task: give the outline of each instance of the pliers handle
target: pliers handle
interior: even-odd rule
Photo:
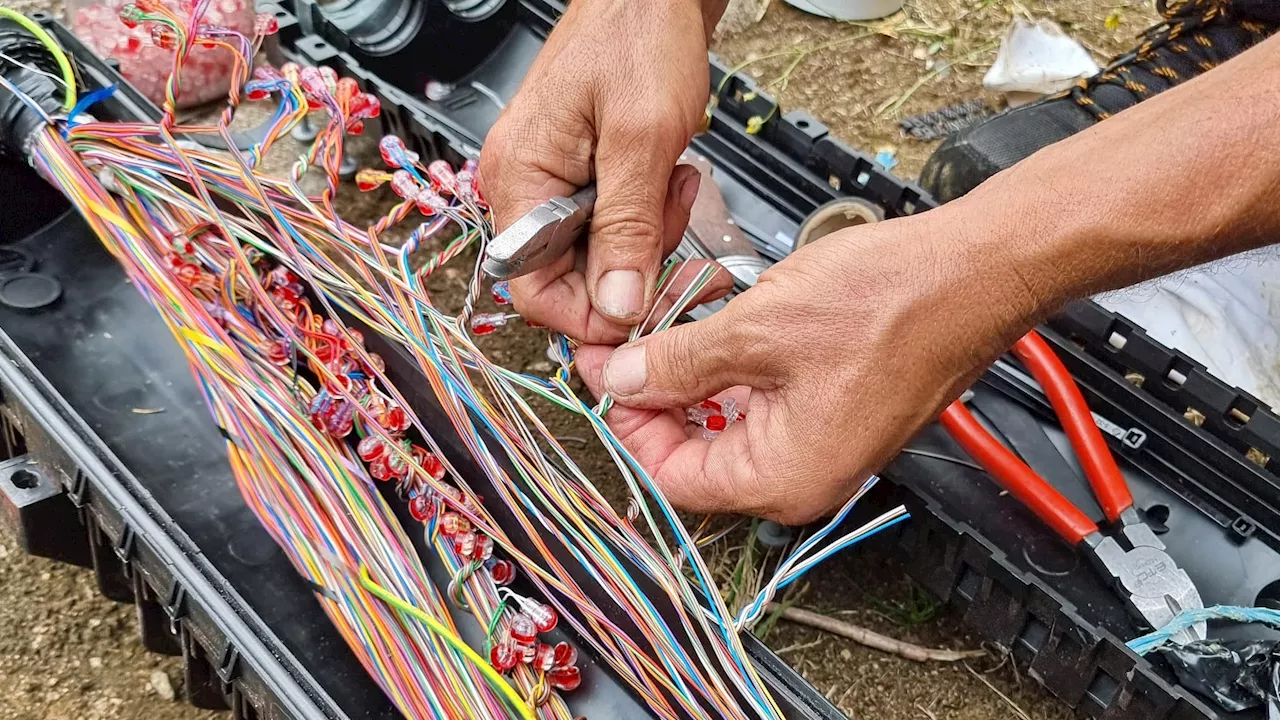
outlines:
[[[1152,628],[1162,628],[1184,610],[1204,607],[1203,600],[1190,577],[1167,553],[1163,544],[1138,516],[1130,490],[1076,384],[1055,353],[1034,330],[1016,342],[1012,350],[1042,386],[1110,523],[1119,526],[1119,537],[1103,534],[1094,522],[988,432],[959,401],[953,403],[941,414],[941,423],[957,443],[1004,488],[1071,544],[1080,547],[1120,592],[1131,612]],[[1181,644],[1206,637],[1206,623],[1199,622],[1173,636]]]
[[[1062,362],[1038,333],[1032,330],[1017,341],[1012,350],[1042,387],[1053,407],[1090,484],[1108,520],[1113,523],[1119,522],[1122,514],[1134,505],[1132,494],[1079,389]],[[945,409],[940,419],[943,426],[957,443],[1004,488],[1071,544],[1076,545],[1100,529],[1094,522],[1011,451],[985,430],[961,402],[956,401]]]

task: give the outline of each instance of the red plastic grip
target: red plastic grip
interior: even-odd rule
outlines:
[[[1087,404],[1074,380],[1059,358],[1039,334],[1032,330],[1018,340],[1012,350],[1040,384],[1053,407],[1090,484],[1108,520],[1114,523],[1118,521],[1122,512],[1133,506],[1134,501],[1123,475],[1092,416]]]
[[[1006,490],[1035,513],[1038,517],[1072,545],[1077,544],[1088,535],[1099,530],[1096,524],[1013,453],[992,436],[960,402],[956,401],[947,407],[940,416],[940,422],[956,442]]]

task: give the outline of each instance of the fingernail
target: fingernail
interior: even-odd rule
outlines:
[[[688,173],[679,190],[679,202],[684,213],[690,212],[699,192],[700,184],[700,173],[695,170]]]
[[[615,318],[624,319],[632,317],[643,310],[645,296],[644,281],[641,273],[634,270],[613,270],[605,273],[601,278],[597,286],[596,298],[602,312]]]
[[[616,350],[607,360],[604,370],[604,383],[607,390],[612,394],[625,396],[635,394],[643,389],[646,378],[646,356],[644,344]]]

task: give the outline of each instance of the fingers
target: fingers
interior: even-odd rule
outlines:
[[[515,308],[527,321],[548,326],[575,339],[588,344],[615,345],[626,341],[633,328],[612,321],[593,310],[585,285],[585,279],[581,272],[570,272],[565,270],[573,261],[563,259],[552,266],[512,281],[511,286]],[[654,322],[661,319],[705,266],[715,265],[717,272],[687,306],[692,307],[721,298],[733,288],[733,278],[727,271],[709,260],[693,260],[683,263],[656,301],[651,316]]]
[[[670,451],[662,462],[651,471],[651,476],[670,503],[686,512],[705,513],[740,513],[765,516],[774,512],[769,503],[757,490],[761,485],[754,469],[748,439],[748,426],[744,423],[737,423],[729,428],[713,441],[697,438],[687,440]]]
[[[594,139],[590,126],[564,108],[546,106],[548,102],[538,99],[528,99],[522,94],[504,112],[489,134],[481,152],[479,171],[484,195],[493,212],[495,226],[500,232],[537,205],[554,196],[568,196],[589,180]],[[561,119],[548,123],[546,117],[556,117],[557,112]]]
[[[668,235],[683,231],[698,188],[698,174],[693,168],[674,170],[678,156],[689,139],[681,126],[668,122],[643,123],[632,118],[601,129],[596,159],[597,200],[591,230],[586,276],[594,308],[609,319],[627,324],[641,322],[650,306]]]
[[[661,247],[661,257],[665,258],[677,248],[689,223],[692,208],[701,185],[700,172],[693,165],[681,164],[675,167],[671,176],[664,205],[663,233]]]
[[[606,419],[613,430],[629,449],[640,464],[652,473],[681,443],[686,442],[684,410],[649,410],[630,408],[615,405],[609,412]],[[579,348],[575,355],[576,368],[590,391],[598,398],[603,394],[601,383],[601,373],[608,355],[614,350],[611,346],[587,345]]]
[[[606,418],[613,431],[650,475],[668,500],[679,509],[705,513],[770,511],[769,504],[753,489],[760,487],[750,456],[746,423],[736,423],[714,441],[689,436],[683,407],[669,410],[647,410],[614,405]],[[603,392],[602,375],[605,363],[613,348],[598,346],[583,346],[576,352],[576,366],[587,387],[598,397]],[[745,406],[744,389],[739,388],[733,393]]]
[[[549,327],[579,341],[593,343],[621,343],[628,335],[629,327],[611,321],[593,310],[586,288],[585,279],[580,272],[555,273],[548,269],[512,281],[511,286],[514,308],[526,321]]]
[[[759,352],[761,346],[753,336],[752,323],[741,318],[732,304],[708,318],[657,333],[622,347],[610,356],[604,367],[603,386],[620,404],[638,408],[654,408],[687,407],[735,385],[747,385],[759,390],[773,389],[774,381]]]
[[[582,248],[575,248],[548,266],[511,281],[511,288],[516,310],[528,320],[554,329],[583,342],[603,344],[622,343],[630,331],[629,325],[597,312],[593,306],[582,271],[585,267]],[[673,173],[664,209],[666,231],[661,250],[663,258],[678,246],[687,224],[692,200],[682,194],[696,197],[699,175],[695,167],[680,164]],[[655,301],[652,316],[658,318],[665,313],[706,261],[693,261],[682,268],[681,273]],[[695,301],[694,305],[721,298],[732,289],[732,277],[721,269]]]

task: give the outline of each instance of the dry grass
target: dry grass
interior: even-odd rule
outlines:
[[[829,126],[834,134],[862,151],[894,150],[902,162],[896,172],[906,177],[915,176],[934,145],[906,139],[896,125],[902,117],[930,111],[942,106],[983,95],[995,107],[1001,100],[982,91],[981,79],[995,54],[1003,30],[1015,15],[1052,19],[1080,41],[1100,63],[1132,46],[1134,36],[1157,19],[1151,3],[1143,0],[1057,0],[1051,3],[1025,4],[1009,0],[909,0],[901,14],[874,23],[840,23],[812,17],[774,0],[761,23],[720,37],[713,48],[729,64],[751,63],[744,70],[763,83],[786,84],[781,103],[788,108],[805,108]],[[798,50],[813,49],[792,69]]]

